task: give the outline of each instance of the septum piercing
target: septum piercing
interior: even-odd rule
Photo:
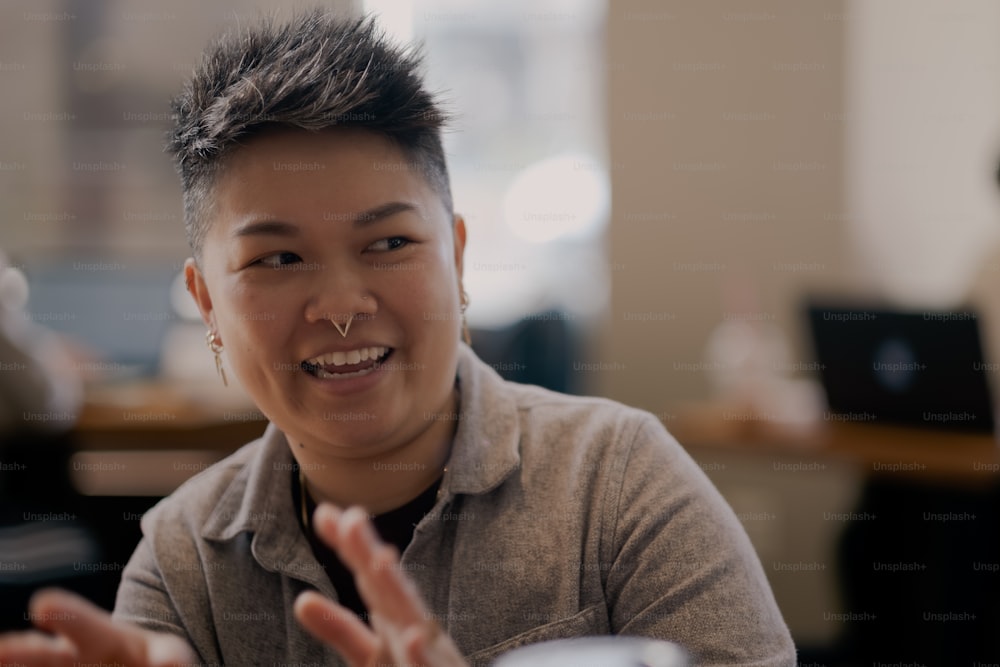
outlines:
[[[346,338],[351,324],[354,318],[354,314],[351,314],[349,319],[343,328],[335,320],[331,318],[330,320],[342,336],[342,337]]]

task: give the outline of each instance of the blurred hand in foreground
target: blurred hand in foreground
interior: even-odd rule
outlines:
[[[181,638],[170,634],[153,632],[128,623],[112,621],[109,613],[73,593],[59,590],[44,590],[34,595],[29,605],[29,616],[38,630],[11,633],[0,635],[0,666],[13,665],[36,667],[72,667],[77,664],[118,664],[133,667],[172,667],[189,666],[198,662],[193,649]]]
[[[415,585],[401,569],[397,549],[381,542],[363,510],[355,507],[343,512],[329,504],[321,504],[315,512],[313,524],[318,536],[334,550],[354,575],[357,588],[369,612],[371,628],[349,610],[314,591],[302,593],[295,602],[295,614],[300,623],[319,640],[337,650],[352,667],[368,667],[390,665],[413,667],[467,667],[467,663],[452,640],[439,626],[420,597]]]
[[[317,508],[313,525],[321,539],[334,549],[355,577],[357,588],[369,611],[372,624],[370,628],[351,611],[311,590],[300,595],[295,604],[295,615],[302,625],[320,641],[337,650],[352,667],[390,666],[467,667],[466,662],[450,637],[443,632],[428,610],[412,581],[401,571],[397,549],[381,542],[363,511],[355,507],[343,513],[328,503]],[[47,589],[33,596],[28,612],[37,630],[0,635],[0,667],[11,664],[35,667],[72,667],[77,663],[118,664],[130,667],[187,667],[198,662],[194,651],[181,637],[155,632],[127,623],[112,620],[109,613],[71,592]]]

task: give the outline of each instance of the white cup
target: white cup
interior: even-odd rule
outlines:
[[[602,636],[554,640],[521,647],[503,655],[493,663],[494,667],[689,667],[687,653],[676,644],[659,640],[636,637]]]

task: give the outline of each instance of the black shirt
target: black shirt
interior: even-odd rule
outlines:
[[[441,480],[440,476],[434,483],[413,500],[398,508],[374,517],[372,521],[379,536],[387,543],[393,545],[402,553],[410,542],[416,525],[434,506]],[[313,553],[317,560],[325,570],[339,598],[338,603],[351,610],[367,623],[369,614],[356,588],[353,576],[333,550],[320,540],[311,528],[306,533]],[[297,508],[301,507],[301,493],[298,470],[292,473],[293,506]],[[311,519],[317,506],[311,496],[306,493],[306,505],[308,514]],[[301,513],[297,512],[298,521],[303,529]]]

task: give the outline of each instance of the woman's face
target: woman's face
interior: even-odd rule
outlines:
[[[255,137],[228,157],[214,189],[214,202],[199,269],[189,259],[188,271],[194,294],[206,322],[217,331],[230,365],[262,412],[296,444],[322,448],[329,455],[358,458],[385,454],[414,440],[434,423],[433,415],[448,408],[453,394],[460,327],[460,288],[465,232],[461,218],[454,221],[415,163],[387,138],[368,131],[344,128],[315,133],[285,129]]]

